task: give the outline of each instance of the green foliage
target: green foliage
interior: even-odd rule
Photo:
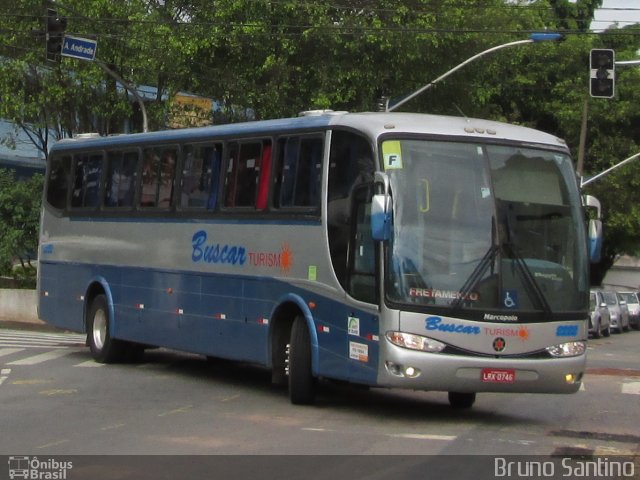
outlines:
[[[32,262],[37,253],[41,199],[43,184],[43,175],[37,174],[25,181],[16,181],[13,171],[0,168],[0,275],[12,276],[20,283],[31,283],[35,277],[35,266]]]
[[[98,38],[97,58],[132,84],[158,87],[155,99],[146,101],[152,130],[167,128],[167,100],[180,90],[212,98],[220,104],[213,121],[243,120],[245,108],[251,109],[257,118],[293,116],[302,110],[320,108],[357,111],[374,109],[379,96],[401,97],[417,89],[477,53],[494,46],[526,38],[531,31],[565,31],[565,42],[530,44],[497,51],[465,67],[418,98],[402,106],[401,110],[491,118],[530,126],[564,137],[577,158],[583,108],[586,102],[589,114],[584,169],[587,175],[595,174],[635,153],[640,145],[639,68],[619,68],[614,100],[590,99],[588,57],[591,48],[615,48],[618,60],[636,59],[640,43],[638,26],[595,34],[587,28],[602,0],[368,0],[268,1],[258,0],[130,0],[122,3],[109,0],[67,0],[55,4],[60,14],[68,17],[67,30],[71,34]],[[44,38],[31,32],[42,28],[45,10],[40,0],[26,0],[0,5],[0,57],[0,117],[10,119],[30,135],[45,154],[53,140],[79,132],[118,133],[125,119],[133,119],[134,130],[140,126],[140,114],[128,95],[97,64],[65,58],[54,64],[44,62]],[[633,163],[586,188],[599,197],[604,207],[605,259],[600,270],[605,270],[619,253],[640,253],[640,214],[633,205],[640,205],[636,178],[640,178],[640,163]],[[11,137],[1,141],[11,145]]]

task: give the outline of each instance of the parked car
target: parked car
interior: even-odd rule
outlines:
[[[621,333],[629,329],[629,318],[628,309],[625,302],[619,300],[615,291],[603,291],[603,296],[610,313],[610,321],[611,329],[614,329],[616,332]]]
[[[636,292],[630,291],[622,291],[618,293],[618,298],[624,300],[628,308],[629,314],[629,325],[636,329],[640,329],[640,301]]]
[[[610,337],[610,313],[607,304],[604,299],[602,291],[591,290],[590,295],[590,306],[589,329],[589,334],[593,336],[593,338],[599,338],[602,334],[606,337]]]

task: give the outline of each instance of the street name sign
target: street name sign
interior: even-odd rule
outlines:
[[[61,54],[63,56],[85,60],[94,61],[97,47],[97,41],[95,40],[65,35],[64,37]]]

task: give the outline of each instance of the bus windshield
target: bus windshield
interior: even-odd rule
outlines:
[[[408,139],[404,140],[385,140],[382,144],[385,168],[391,180],[394,210],[393,235],[386,256],[386,300],[407,309],[419,309],[428,306],[454,310],[457,317],[483,310],[485,319],[493,320],[492,310],[500,318],[513,314],[514,321],[527,312],[548,318],[553,314],[581,311],[587,308],[588,288],[585,233],[579,193],[571,161],[566,153],[520,146]]]

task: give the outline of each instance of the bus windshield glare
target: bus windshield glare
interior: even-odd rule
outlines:
[[[386,300],[410,310],[429,306],[452,310],[459,318],[480,311],[503,315],[532,313],[537,318],[583,310],[586,306],[588,291],[586,244],[579,194],[572,165],[568,156],[562,152],[519,146],[408,139],[404,140],[385,140],[382,145],[385,164],[391,183],[394,210],[393,233],[386,258]]]

